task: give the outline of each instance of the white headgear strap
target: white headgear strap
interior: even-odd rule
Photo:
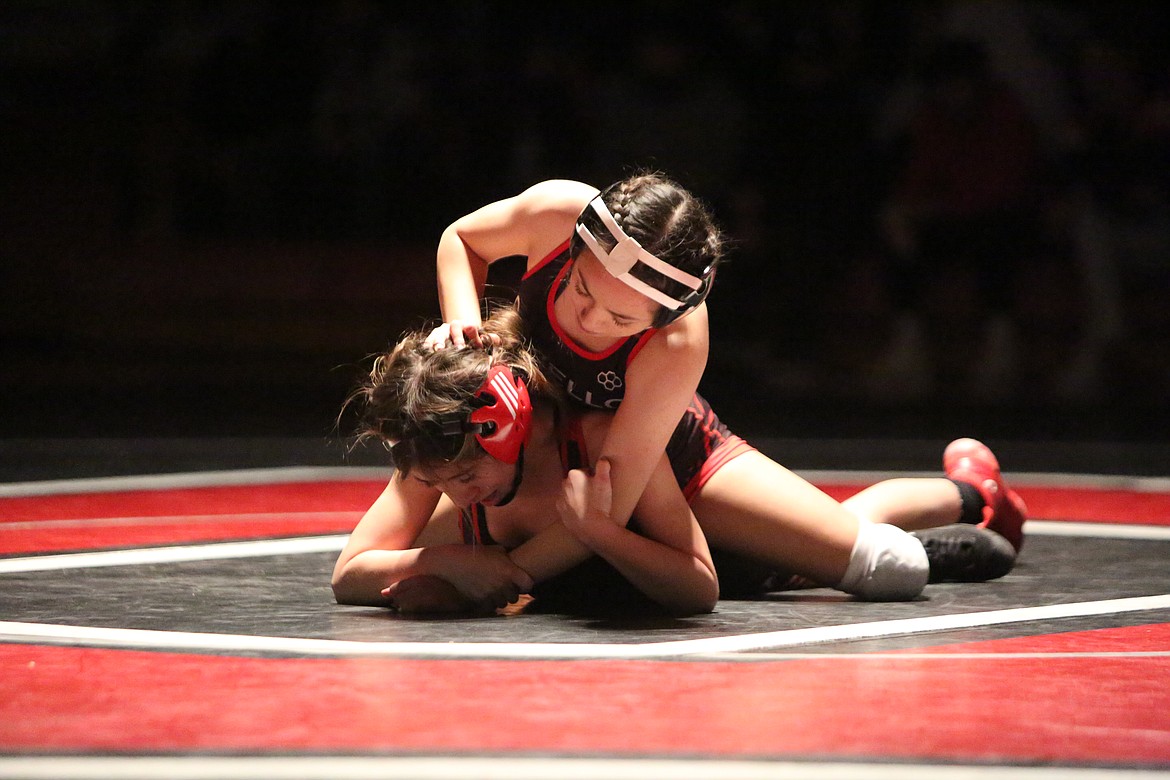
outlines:
[[[684,301],[674,299],[630,274],[630,270],[639,261],[661,274],[697,291],[702,285],[702,280],[663,261],[647,251],[633,238],[627,235],[617,223],[599,195],[588,204],[598,215],[617,244],[608,253],[587,227],[580,222],[575,225],[577,233],[610,274],[627,285],[665,307],[675,311],[684,305]]]

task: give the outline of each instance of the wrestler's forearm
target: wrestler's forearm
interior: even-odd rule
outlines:
[[[595,553],[604,559],[640,591],[673,614],[682,615],[710,612],[715,606],[719,593],[718,581],[715,571],[701,557],[640,535],[610,523],[598,523],[591,528],[585,541]]]
[[[382,594],[382,590],[399,581],[413,576],[434,573],[428,569],[419,549],[401,550],[367,550],[351,558],[333,574],[332,587],[336,601],[340,604],[371,606],[388,606],[392,600]]]
[[[551,524],[528,540],[512,550],[509,554],[511,561],[530,575],[535,582],[541,582],[564,572],[588,559],[593,553],[582,543],[560,522]]]
[[[489,263],[473,253],[465,244],[452,226],[442,234],[437,251],[436,268],[439,299],[443,318],[447,323],[454,320],[477,325],[481,322],[480,297],[485,286]]]

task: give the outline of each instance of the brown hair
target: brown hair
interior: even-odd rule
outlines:
[[[534,404],[545,402],[561,403],[561,391],[548,380],[527,345],[518,312],[512,306],[498,309],[482,324],[483,333],[498,335],[500,343],[490,349],[471,347],[432,350],[424,345],[430,330],[408,333],[390,350],[375,357],[368,377],[350,394],[341,412],[355,405],[360,413],[354,444],[376,439],[394,447],[390,448],[395,466],[404,477],[415,466],[431,467],[458,464],[486,454],[473,435],[455,436],[441,433],[437,421],[439,416],[452,413],[470,415],[474,408],[473,402],[492,365],[503,364],[525,379]]]

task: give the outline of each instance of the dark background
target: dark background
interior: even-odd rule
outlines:
[[[1170,426],[1170,15],[1162,2],[453,3],[9,2],[0,11],[0,437],[332,436],[335,416],[366,355],[438,316],[432,253],[442,227],[461,214],[545,178],[577,178],[601,187],[640,166],[665,170],[708,201],[731,239],[731,255],[710,301],[714,348],[702,389],[733,428],[749,434],[800,437],[951,438],[960,435],[1039,440],[1166,442]]]

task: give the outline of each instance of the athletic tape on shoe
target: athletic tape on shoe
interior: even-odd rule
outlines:
[[[588,228],[578,220],[576,227],[577,233],[610,274],[632,288],[668,309],[677,310],[686,305],[686,301],[673,298],[635,277],[629,272],[639,261],[661,274],[694,290],[700,290],[703,280],[661,260],[643,248],[637,240],[627,235],[613,217],[599,195],[592,200],[589,205],[599,217],[616,242],[615,247],[608,253]]]

